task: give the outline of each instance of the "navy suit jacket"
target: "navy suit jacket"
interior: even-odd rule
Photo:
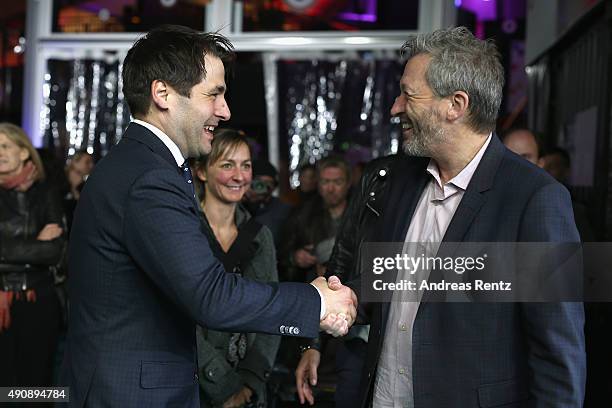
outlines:
[[[122,140],[97,166],[87,182],[76,210],[70,244],[69,262],[71,307],[66,353],[62,370],[62,383],[70,388],[70,405],[94,407],[199,407],[195,329],[196,323],[213,330],[316,336],[319,329],[320,297],[312,285],[291,283],[268,284],[251,281],[225,272],[220,262],[214,258],[203,230],[196,202],[170,151],[153,133],[138,124],[130,124]]]
[[[582,407],[585,383],[584,315],[582,303],[453,303],[427,302],[426,296],[418,309],[414,324],[412,341],[414,402],[415,408],[464,407]],[[579,242],[569,192],[545,172],[508,150],[494,135],[451,221],[444,237],[445,242]],[[389,168],[387,199],[381,218],[371,240],[383,242],[403,242],[420,196],[430,178],[426,170],[429,159],[398,156]],[[364,407],[371,400],[376,370],[382,347],[390,303],[372,304],[371,324],[367,361],[362,383],[362,399]]]

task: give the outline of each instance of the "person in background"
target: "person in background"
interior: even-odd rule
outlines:
[[[552,176],[561,183],[569,187],[569,179],[571,172],[571,159],[569,154],[566,150],[559,147],[554,147],[550,149],[547,149],[545,154],[541,157],[541,166]]]
[[[331,156],[318,162],[317,167],[318,189],[318,195],[296,210],[288,222],[284,238],[283,261],[288,263],[289,276],[296,281],[304,281],[324,274],[325,265],[330,257],[338,227],[348,203],[348,193],[350,186],[350,168],[347,162],[338,157]]]
[[[237,131],[230,129],[222,129],[215,134],[210,154],[206,158],[196,163],[196,176],[202,186],[200,200],[206,235],[214,254],[224,265],[226,272],[261,281],[278,282],[274,242],[270,230],[252,218],[240,203],[252,180],[251,154],[246,139]],[[218,406],[229,407],[240,407],[248,403],[252,406],[266,406],[266,383],[273,365],[281,337],[264,334],[219,332],[198,326],[197,331],[199,374],[202,407]]]
[[[278,186],[278,173],[275,167],[267,160],[259,159],[253,162],[253,179],[250,186],[245,195],[244,200],[244,205],[253,217],[259,222],[269,228],[273,235],[276,248],[280,244],[282,227],[288,216],[292,207],[284,202],[279,198],[272,195]]]
[[[94,166],[93,158],[87,151],[78,151],[70,160],[66,168],[66,173],[70,188],[70,192],[75,199],[78,200],[82,186],[91,172]]]
[[[298,205],[306,202],[317,194],[317,180],[316,165],[308,163],[303,165],[299,169],[299,173],[298,177],[299,185],[298,190],[299,200]]]
[[[585,203],[578,200],[574,193],[573,189],[570,183],[571,167],[571,159],[569,154],[565,149],[558,147],[554,147],[547,150],[545,154],[541,157],[540,164],[548,173],[567,188],[570,192],[572,199],[572,205],[574,213],[575,222],[583,242],[593,242],[597,241],[596,235],[588,215],[588,209]]]
[[[10,123],[0,123],[0,349],[0,386],[34,386],[43,387],[52,385],[53,359],[60,326],[60,307],[54,287],[53,269],[60,260],[64,248],[63,219],[59,194],[45,182],[45,173],[40,157],[21,128]]]
[[[286,263],[287,279],[295,281],[307,281],[319,276],[323,276],[330,258],[339,226],[348,204],[348,194],[350,186],[350,167],[343,158],[331,156],[320,160],[317,164],[318,194],[295,210],[286,226],[282,259]],[[332,397],[326,390],[335,388],[337,384],[336,357],[341,341],[323,335],[318,341],[304,343],[300,342],[292,347],[294,352],[298,347],[302,352],[309,353],[305,348],[309,346],[317,349],[317,358],[322,362],[319,372],[320,386],[317,404],[331,403]],[[297,366],[291,357],[286,359],[292,368]],[[287,341],[287,347],[293,346]]]
[[[506,147],[513,152],[524,158],[535,165],[539,165],[539,146],[535,134],[528,129],[520,128],[512,129],[505,133],[502,139],[503,142]]]
[[[64,209],[67,220],[68,232],[69,232],[72,224],[72,220],[75,208],[80,196],[81,191],[87,178],[93,169],[94,165],[93,157],[87,151],[78,151],[71,158],[65,168],[65,173],[67,182],[66,191],[63,199],[64,201]]]

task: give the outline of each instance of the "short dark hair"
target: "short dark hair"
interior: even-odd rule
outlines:
[[[319,177],[322,171],[328,168],[340,168],[345,174],[346,178],[350,183],[351,175],[351,170],[349,165],[346,160],[339,156],[332,155],[322,159],[316,163],[317,177]]]
[[[189,97],[191,88],[206,78],[206,69],[204,61],[205,55],[209,54],[218,58],[222,61],[227,74],[231,69],[235,56],[231,42],[225,37],[217,33],[204,33],[183,26],[171,25],[163,25],[152,30],[136,41],[128,52],[123,64],[122,76],[123,80],[123,90],[132,115],[143,115],[147,113],[151,103],[150,89],[152,81],[159,80],[166,82],[182,96]]]

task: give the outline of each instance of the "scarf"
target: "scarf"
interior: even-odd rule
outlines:
[[[34,182],[37,174],[37,170],[32,161],[28,160],[24,165],[21,171],[17,174],[0,181],[0,187],[7,190],[13,190],[13,189],[24,192],[28,190]]]

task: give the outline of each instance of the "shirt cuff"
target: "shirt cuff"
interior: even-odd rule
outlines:
[[[323,296],[321,292],[315,285],[311,283],[311,284],[317,291],[320,297],[321,303],[320,301],[321,306],[320,311],[320,320],[322,320],[326,313],[326,307],[325,302]]]

